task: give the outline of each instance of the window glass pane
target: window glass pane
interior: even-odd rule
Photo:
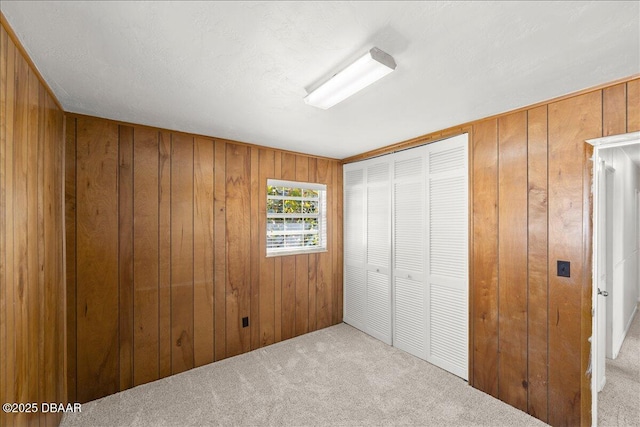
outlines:
[[[324,199],[326,185],[318,184],[297,183],[289,181],[267,180],[267,197],[266,212],[268,216],[266,223],[267,245],[267,255],[308,250],[313,250],[326,247],[325,239],[326,217]]]
[[[275,236],[273,237],[268,237],[267,240],[267,248],[276,248],[283,247],[284,243],[284,237],[282,236]]]
[[[267,212],[270,213],[283,213],[284,211],[284,202],[283,200],[273,199],[268,199],[267,202]]]
[[[310,235],[308,234],[304,236],[304,245],[307,246],[317,246],[319,238],[317,234]]]
[[[303,204],[302,209],[303,207],[303,213],[318,213],[318,202],[316,201],[304,201]]]
[[[304,189],[303,192],[303,196],[306,197],[318,198],[318,191],[316,190],[312,190]]]
[[[302,236],[300,235],[288,235],[286,236],[285,237],[285,247],[298,247],[302,245]]]
[[[302,206],[303,202],[299,200],[286,200],[285,203],[285,213],[302,213]]]
[[[285,228],[283,228],[287,231],[291,231],[302,230],[302,228],[301,219],[293,218],[287,218],[283,221],[285,221]]]
[[[267,231],[280,231],[284,230],[284,219],[282,218],[269,218],[267,222]]]

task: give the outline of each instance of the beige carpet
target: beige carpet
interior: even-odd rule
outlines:
[[[345,324],[341,324],[138,387],[85,404],[80,414],[66,414],[61,426],[106,426],[285,425],[289,426],[312,425],[367,425],[474,426],[542,426],[546,424],[471,387],[463,380],[406,353],[383,343]]]
[[[598,425],[602,427],[610,427],[617,426],[621,427],[640,426],[640,313],[637,313],[616,360],[606,359],[606,384],[598,396]]]

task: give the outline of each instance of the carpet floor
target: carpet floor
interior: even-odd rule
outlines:
[[[605,368],[606,382],[604,387],[598,396],[598,425],[602,427],[625,426],[640,426],[640,313],[637,313],[624,341],[618,356],[615,360],[607,359]]]
[[[82,405],[82,412],[65,414],[61,426],[123,426],[284,425],[288,426],[317,425],[351,426],[356,425],[484,426],[545,426],[542,422],[470,386],[463,380],[409,354],[387,345],[345,324],[334,326],[137,387]]]

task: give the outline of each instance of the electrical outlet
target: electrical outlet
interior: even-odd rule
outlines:
[[[557,261],[557,276],[562,277],[570,277],[570,262],[568,261]]]
[[[242,327],[245,328],[249,326],[249,318],[247,317],[243,317],[242,320]]]

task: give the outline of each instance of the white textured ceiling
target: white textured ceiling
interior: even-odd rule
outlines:
[[[202,134],[337,158],[345,157],[592,86],[640,73],[640,2],[240,2],[61,2],[1,1],[0,8],[66,111]],[[393,56],[398,65],[395,72],[326,112],[304,104],[306,89],[314,86],[375,45]]]

